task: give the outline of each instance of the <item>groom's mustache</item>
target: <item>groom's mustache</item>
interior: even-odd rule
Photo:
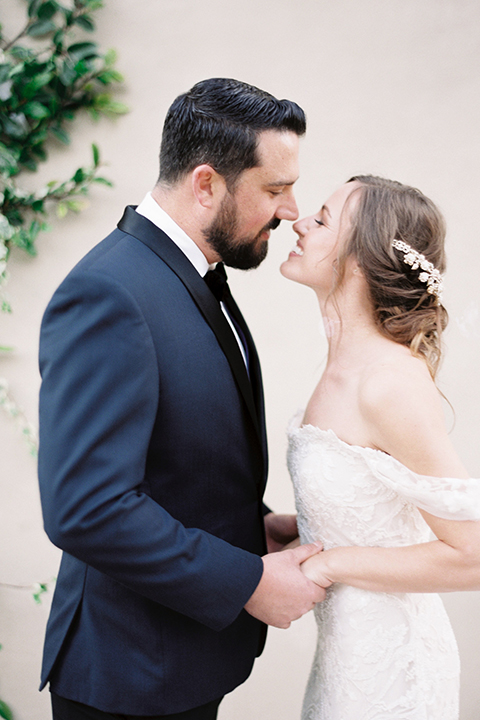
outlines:
[[[281,219],[275,217],[263,228],[262,232],[270,230],[275,230],[280,225],[281,221]]]

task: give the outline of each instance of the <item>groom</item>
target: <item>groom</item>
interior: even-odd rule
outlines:
[[[249,330],[230,293],[222,264],[243,269],[257,267],[266,255],[270,233],[282,219],[293,220],[298,216],[292,187],[298,176],[298,139],[305,131],[304,113],[297,105],[235,80],[213,79],[201,82],[175,100],[168,113],[163,131],[158,184],[139,206],[127,208],[117,228],[78,264],[54,294],[42,323],[40,355],[41,372],[39,473],[45,528],[52,541],[64,550],[46,636],[41,687],[49,681],[55,720],[164,717],[177,720],[213,720],[222,697],[246,679],[264,643],[265,623],[285,628],[324,597],[323,591],[304,577],[298,565],[320,548],[314,545],[266,555],[267,547],[278,549],[296,535],[294,517],[273,515],[262,504],[267,468],[263,399],[259,362]]]

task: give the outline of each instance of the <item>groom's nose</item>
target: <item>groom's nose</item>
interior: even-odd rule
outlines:
[[[277,218],[292,221],[297,220],[299,213],[295,197],[292,188],[287,188],[282,194],[280,203],[275,214]]]

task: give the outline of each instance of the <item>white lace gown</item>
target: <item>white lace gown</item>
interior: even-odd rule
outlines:
[[[437,594],[371,592],[337,583],[327,591],[327,599],[314,610],[318,628],[318,643],[303,705],[302,720],[458,720],[459,659],[456,642],[442,601]],[[464,480],[419,476],[382,451],[350,445],[338,439],[334,432],[301,425],[298,414],[289,428],[288,464],[295,491],[300,538],[303,544],[320,539],[326,549],[339,546],[403,546],[431,541],[432,535],[418,508],[445,519],[480,519],[480,482],[474,479]]]

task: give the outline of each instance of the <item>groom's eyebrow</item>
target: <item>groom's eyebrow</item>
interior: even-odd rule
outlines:
[[[271,187],[279,187],[290,186],[294,185],[298,178],[297,178],[293,180],[280,180],[269,183],[267,184]]]

